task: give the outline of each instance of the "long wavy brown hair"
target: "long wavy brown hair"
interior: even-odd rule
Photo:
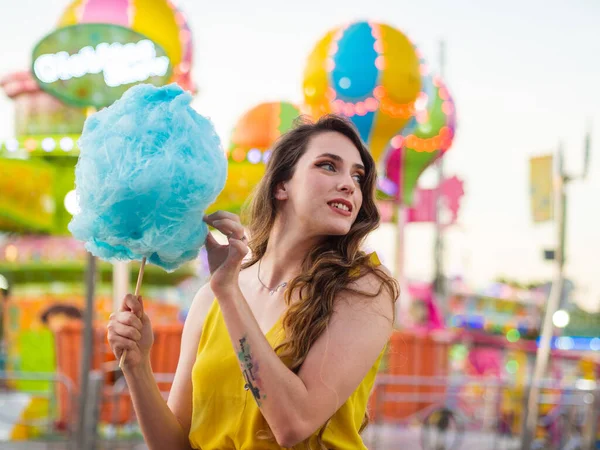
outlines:
[[[264,176],[254,191],[250,201],[243,213],[243,221],[247,224],[250,237],[248,245],[252,254],[242,267],[247,268],[258,262],[265,254],[270,234],[278,212],[278,203],[274,195],[277,185],[291,179],[298,161],[306,151],[312,137],[325,132],[337,132],[350,139],[359,152],[366,171],[361,186],[363,201],[355,221],[346,235],[335,235],[329,236],[309,251],[302,263],[301,273],[289,283],[284,297],[288,307],[282,322],[285,333],[285,340],[275,350],[293,372],[298,373],[311,347],[326,329],[334,311],[335,300],[342,291],[351,291],[370,297],[378,296],[382,289],[386,289],[394,300],[399,296],[398,283],[384,271],[370,263],[369,255],[362,251],[361,247],[367,235],[379,226],[380,216],[375,203],[376,175],[375,162],[352,124],[344,118],[334,115],[327,115],[315,122],[300,117],[296,127],[282,136],[274,145]],[[382,282],[377,293],[357,291],[351,287],[356,279],[372,273]],[[322,435],[329,421],[326,421],[318,435],[318,441],[323,450]],[[359,432],[368,424],[368,413],[364,419]],[[297,301],[292,302],[293,292],[298,292]]]

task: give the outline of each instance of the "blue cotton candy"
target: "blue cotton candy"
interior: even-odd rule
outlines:
[[[197,113],[190,107],[191,95],[175,84],[158,88],[152,85],[142,84],[131,88],[113,105],[94,114],[87,119],[79,142],[80,156],[75,170],[78,205],[80,210],[70,222],[69,229],[75,238],[85,242],[85,247],[94,255],[107,260],[141,260],[143,256],[150,262],[170,271],[195,258],[207,235],[208,229],[202,219],[205,211],[223,189],[227,173],[227,162],[218,137],[210,121]]]

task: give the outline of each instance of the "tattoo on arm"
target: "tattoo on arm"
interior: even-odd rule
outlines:
[[[244,386],[244,390],[250,390],[254,397],[259,407],[261,406],[261,399],[265,399],[266,395],[261,395],[259,387],[257,385],[260,381],[258,374],[259,367],[257,362],[253,360],[250,350],[249,344],[247,342],[246,337],[242,337],[239,341],[239,345],[240,347],[237,355],[240,362],[242,373],[246,382]]]

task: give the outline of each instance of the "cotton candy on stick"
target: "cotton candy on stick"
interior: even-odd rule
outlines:
[[[218,137],[210,121],[197,113],[190,107],[191,95],[175,84],[158,88],[151,85],[141,84],[133,87],[111,106],[92,115],[87,119],[79,142],[80,154],[75,171],[76,192],[79,210],[70,223],[69,229],[75,238],[84,242],[87,250],[104,260],[142,260],[136,292],[138,296],[146,260],[170,272],[196,257],[207,236],[208,228],[202,219],[205,211],[223,189],[227,172],[227,162]]]

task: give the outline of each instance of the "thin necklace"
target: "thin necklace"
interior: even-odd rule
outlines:
[[[260,278],[260,270],[262,259],[261,257],[258,264],[258,268],[257,277],[262,286],[269,291],[270,295],[274,295],[279,289],[284,287],[288,284],[287,282],[283,282],[275,287],[276,288],[271,288],[264,284]]]

